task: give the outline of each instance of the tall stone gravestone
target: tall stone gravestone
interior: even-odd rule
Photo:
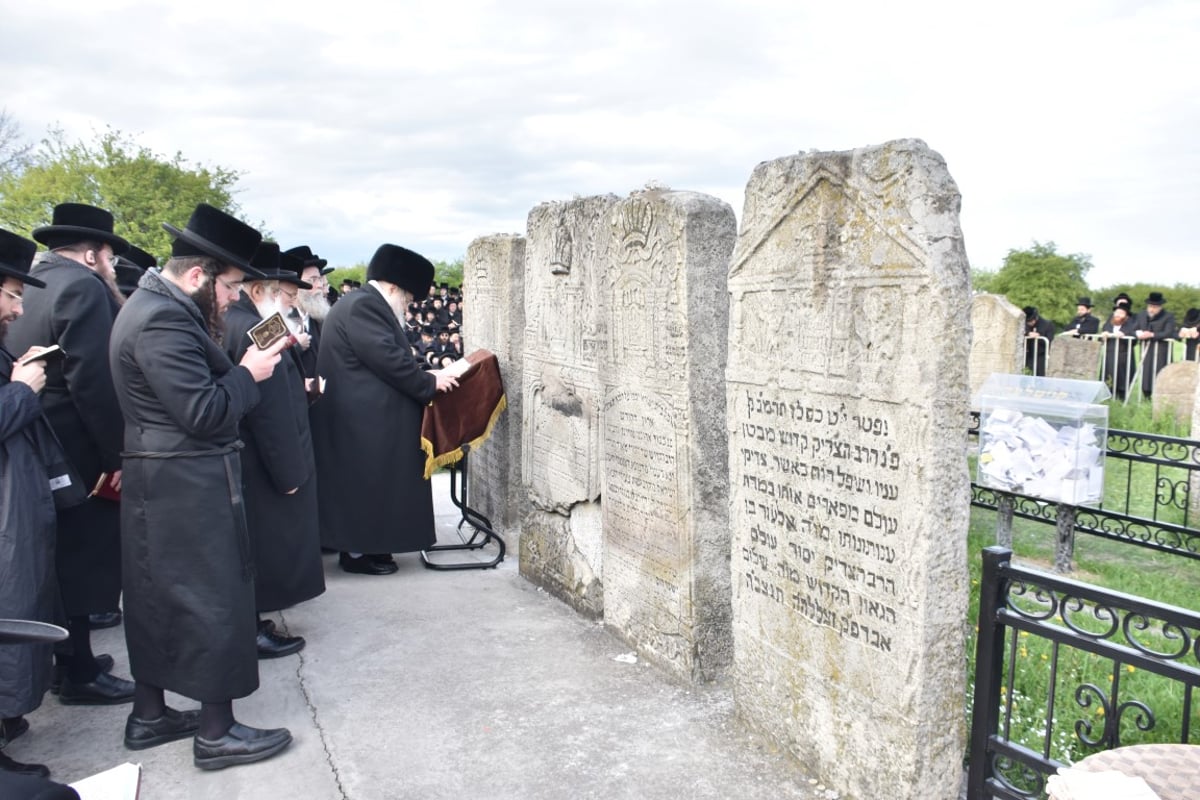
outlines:
[[[735,662],[732,670],[736,702],[744,719],[783,742],[827,783],[852,798],[944,798],[958,796],[964,741],[964,642],[967,588],[965,541],[970,494],[966,462],[970,304],[968,266],[958,221],[960,196],[942,158],[916,139],[845,152],[806,153],[757,166],[747,187],[742,227],[730,268],[731,323],[728,373]]]
[[[1094,381],[1099,379],[1103,342],[1095,339],[1079,339],[1069,336],[1059,336],[1052,341],[1047,358],[1047,377]]]
[[[617,197],[608,195],[538,205],[528,214],[525,286],[525,340],[523,389],[522,482],[529,487],[530,510],[522,517],[520,572],[585,614],[599,617],[603,612],[601,511],[600,428],[603,398],[599,370],[608,347],[607,312],[598,302],[607,262],[605,224]]]
[[[464,262],[464,335],[465,353],[484,348],[496,355],[505,385],[507,409],[498,419],[489,440],[469,456],[469,498],[471,506],[489,518],[497,532],[504,537],[514,556],[519,552],[519,522],[526,505],[520,484],[523,353],[525,320],[524,295],[525,238],[517,235],[493,235],[476,239],[469,245]]]
[[[971,301],[971,323],[972,333],[969,363],[970,391],[973,397],[992,373],[1021,374],[1024,364],[1024,342],[1025,332],[1023,311],[1000,295],[982,293],[975,295]]]
[[[609,209],[602,299],[609,337],[601,375],[604,392],[601,420],[604,622],[633,644],[642,655],[687,679],[713,678],[725,672],[731,659],[727,453],[724,374],[727,339],[727,269],[737,232],[733,210],[723,201],[696,193],[650,190],[635,193]]]
[[[1179,424],[1187,424],[1193,417],[1196,391],[1200,369],[1200,363],[1193,361],[1184,361],[1163,367],[1155,377],[1154,390],[1152,398],[1152,410],[1155,417],[1171,413]],[[1196,438],[1200,431],[1192,427],[1192,438]],[[1200,504],[1200,496],[1194,501]]]

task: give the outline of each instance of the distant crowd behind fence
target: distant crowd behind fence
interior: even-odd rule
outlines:
[[[1200,348],[1194,347],[1194,340],[1187,342],[1175,339],[1152,339],[1140,340],[1133,337],[1108,334],[1088,334],[1070,337],[1080,341],[1100,342],[1094,373],[1095,379],[1105,382],[1118,400],[1127,404],[1131,398],[1139,402],[1152,392],[1158,373],[1167,365],[1185,360],[1200,361]],[[1046,376],[1049,352],[1063,336],[1054,339],[1034,338],[1026,340],[1026,364],[1039,376]]]

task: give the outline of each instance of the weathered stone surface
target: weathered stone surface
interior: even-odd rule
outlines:
[[[965,542],[969,501],[966,449],[969,337],[930,334],[969,330],[969,272],[958,221],[960,196],[942,158],[916,139],[851,151],[799,155],[759,164],[748,183],[742,226],[730,269],[731,323],[728,371],[735,658],[732,674],[739,711],[750,723],[779,739],[843,796],[858,798],[944,798],[958,795],[964,742],[964,636],[967,589]]]
[[[602,286],[609,341],[600,373],[604,392],[602,412],[604,619],[645,657],[688,679],[714,678],[724,672],[731,659],[728,493],[724,374],[727,339],[727,269],[737,232],[733,209],[717,199],[693,192],[639,191],[609,209],[604,250],[609,254]]]
[[[525,238],[517,235],[492,235],[477,239],[469,245],[464,262],[464,310],[465,353],[484,348],[496,354],[505,386],[508,409],[498,419],[490,439],[468,458],[470,506],[489,518],[495,530],[503,536],[514,557],[519,551],[520,518],[527,502],[520,481],[525,310],[524,299]]]
[[[522,574],[588,615],[599,616],[603,611],[601,525],[572,525],[579,505],[594,506],[597,519],[601,484],[600,451],[600,418],[603,400],[599,369],[608,345],[607,312],[599,305],[600,283],[606,272],[604,224],[617,197],[610,195],[537,205],[530,213],[527,226],[525,286],[525,333],[522,424],[522,476],[533,511],[523,516],[520,567]]]
[[[1169,410],[1180,423],[1191,420],[1195,412],[1197,385],[1200,374],[1200,362],[1183,361],[1178,363],[1167,365],[1156,375],[1152,400],[1153,415],[1167,414]],[[1193,439],[1197,433],[1197,428],[1193,425],[1192,432]]]
[[[1101,353],[1105,343],[1094,339],[1078,339],[1068,336],[1060,336],[1053,340],[1048,352],[1047,377],[1094,381],[1099,379],[1101,367]]]
[[[970,391],[973,397],[992,373],[1021,374],[1024,363],[1024,340],[1025,332],[1023,311],[1000,295],[982,293],[975,295],[971,301],[971,345],[969,361]]]

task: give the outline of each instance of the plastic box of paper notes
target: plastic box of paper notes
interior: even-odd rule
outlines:
[[[1108,407],[1100,403],[1111,395],[1103,382],[998,374],[989,376],[974,401],[980,412],[979,445],[975,482],[987,487],[1074,505],[1096,505],[1104,498],[1104,463],[1108,425]]]

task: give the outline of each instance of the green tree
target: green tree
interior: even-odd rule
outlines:
[[[26,166],[33,144],[24,141],[19,125],[7,110],[0,110],[0,176],[16,173]]]
[[[1004,259],[1004,263],[990,283],[990,291],[1003,295],[1011,302],[1020,307],[1032,305],[1038,307],[1040,317],[1064,324],[1075,316],[1077,297],[1089,294],[1085,276],[1092,267],[1089,254],[1058,254],[1054,242],[1041,243],[1034,241],[1028,250],[1011,249]]]
[[[460,257],[457,260],[448,262],[444,261],[434,261],[435,275],[434,279],[436,284],[446,283],[452,287],[461,287],[462,283],[464,259]]]
[[[169,158],[158,154],[111,127],[91,141],[68,142],[63,131],[53,128],[20,168],[0,176],[0,226],[26,235],[33,229],[51,222],[53,207],[61,202],[80,202],[102,207],[114,213],[114,232],[162,260],[169,256],[171,239],[161,226],[162,221],[183,227],[197,203],[205,202],[241,217],[233,196],[241,173],[226,168],[192,164],[178,152]]]
[[[1151,291],[1157,291],[1163,294],[1167,302],[1166,308],[1176,316],[1178,322],[1189,308],[1200,308],[1200,287],[1179,283],[1170,288],[1161,284],[1139,283],[1121,283],[1098,290],[1092,295],[1096,306],[1094,313],[1103,319],[1110,315],[1113,301],[1118,294],[1124,292],[1132,298],[1132,307],[1135,313],[1145,308],[1145,300]]]
[[[975,292],[988,293],[993,293],[992,285],[997,275],[997,271],[978,268],[971,268],[971,287]]]

